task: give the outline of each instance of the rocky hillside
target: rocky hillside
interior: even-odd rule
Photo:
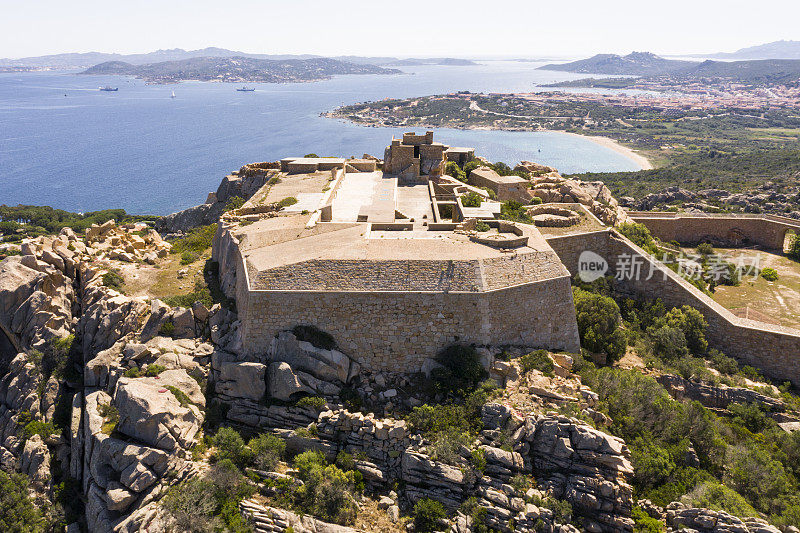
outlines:
[[[609,279],[573,289],[584,354],[565,354],[492,346],[449,346],[431,362],[429,374],[378,373],[362,367],[326,332],[300,325],[277,335],[266,352],[250,358],[242,354],[235,305],[221,298],[211,305],[183,298],[184,306],[171,306],[154,297],[123,295],[124,280],[132,282],[137,267],[167,269],[173,251],[187,249],[185,240],[164,241],[159,233],[143,226],[109,221],[78,234],[66,228],[57,235],[24,240],[18,254],[0,261],[0,521],[3,530],[91,532],[242,531],[346,532],[357,531],[559,531],[622,532],[688,529],[703,532],[797,532],[800,516],[797,494],[800,450],[800,401],[788,384],[772,385],[752,369],[708,348],[700,315],[692,309],[666,309],[657,302],[636,302],[616,294]],[[532,194],[546,202],[579,201],[611,223],[622,223],[616,203],[603,185],[564,179],[549,168],[523,163],[532,178]],[[163,222],[164,228],[208,222],[233,199],[247,197],[275,171],[266,164],[246,166],[227,179],[206,206]]]

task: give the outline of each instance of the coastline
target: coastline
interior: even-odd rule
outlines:
[[[650,170],[655,168],[649,159],[631,148],[625,146],[610,137],[591,135],[585,135],[561,130],[541,129],[505,130],[489,126],[466,127],[452,126],[436,126],[421,124],[409,124],[408,127],[420,127],[434,129],[441,127],[465,130],[490,131],[512,131],[551,132],[583,138],[609,149],[619,154],[624,156],[635,163],[641,170]],[[366,123],[355,120],[340,115],[336,115],[334,111],[320,113],[320,116],[344,121],[364,127],[375,127],[379,128],[388,127],[380,124]]]
[[[626,157],[637,164],[641,170],[649,170],[654,168],[649,159],[632,149],[621,144],[617,141],[611,138],[602,136],[581,135],[576,133],[560,131],[562,134],[581,137],[590,140],[595,143],[610,149]],[[547,130],[550,131],[559,131],[557,130]]]

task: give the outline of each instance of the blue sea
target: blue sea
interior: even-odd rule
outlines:
[[[539,84],[581,77],[573,74],[535,70],[537,63],[495,61],[467,67],[425,66],[404,69],[404,75],[343,76],[322,82],[290,84],[254,84],[256,92],[237,92],[235,84],[190,82],[168,85],[147,85],[141,80],[112,76],[83,76],[72,72],[0,73],[0,204],[36,204],[83,212],[118,207],[137,214],[165,214],[204,202],[208,192],[216,189],[222,177],[248,162],[272,160],[314,152],[320,155],[357,156],[367,153],[381,157],[392,136],[402,134],[400,129],[363,127],[319,115],[338,106],[364,101],[438,94],[462,90],[490,92],[531,91]],[[558,168],[563,172],[637,170],[636,164],[622,155],[585,139],[553,132],[469,131],[438,129],[435,139],[450,145],[476,147],[478,155],[512,164],[524,159],[538,161]],[[118,92],[100,92],[98,86],[120,87]]]

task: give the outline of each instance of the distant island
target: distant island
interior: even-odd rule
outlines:
[[[186,50],[179,48],[158,50],[146,53],[126,54],[95,52],[55,54],[40,56],[17,58],[0,58],[0,72],[23,72],[32,71],[86,69],[103,63],[120,62],[141,66],[157,63],[170,62],[201,58],[244,58],[276,61],[318,59],[327,58],[327,56],[308,54],[256,54],[216,47],[207,47],[195,50]],[[400,58],[392,56],[367,56],[346,55],[329,57],[332,59],[360,65],[391,66],[410,66],[429,65],[452,66],[468,66],[478,64],[468,59],[454,58]]]
[[[776,59],[733,61],[690,61],[666,59],[648,52],[636,52],[623,56],[608,54],[598,54],[590,58],[561,64],[548,64],[538,68],[544,70],[619,76],[637,76],[649,78],[669,78],[673,80],[721,79],[750,84],[788,84],[797,83],[800,78],[800,59]],[[617,80],[610,82],[592,79],[588,80],[563,82],[555,86],[566,87],[598,87],[619,88],[625,86],[624,82]]]
[[[125,75],[134,76],[150,83],[172,83],[190,80],[205,81],[265,83],[309,82],[327,79],[335,75],[358,74],[398,74],[402,71],[366,64],[359,64],[327,58],[272,60],[243,57],[199,57],[180,60],[138,65],[120,61],[105,62],[94,66],[80,73],[86,75]]]
[[[699,63],[697,62],[665,59],[652,53],[646,52],[634,52],[624,56],[613,54],[598,54],[589,58],[562,64],[547,64],[537,69],[541,70],[562,71],[566,72],[614,75],[627,75],[640,76],[661,75],[695,67]]]
[[[710,54],[694,54],[686,57],[696,57],[712,59],[724,59],[728,60],[735,59],[741,60],[770,59],[800,59],[800,41],[782,40],[760,45],[743,48],[733,52],[721,52]]]

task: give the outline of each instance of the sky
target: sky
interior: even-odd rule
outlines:
[[[168,48],[194,49],[215,46],[251,53],[304,53],[326,55],[493,57],[580,57],[600,52],[621,53],[646,50],[665,55],[728,51],[782,39],[800,40],[800,1],[796,0],[634,0],[391,0],[157,0],[116,1],[112,0],[0,0],[0,57],[14,58],[65,52],[102,52],[139,53]]]

